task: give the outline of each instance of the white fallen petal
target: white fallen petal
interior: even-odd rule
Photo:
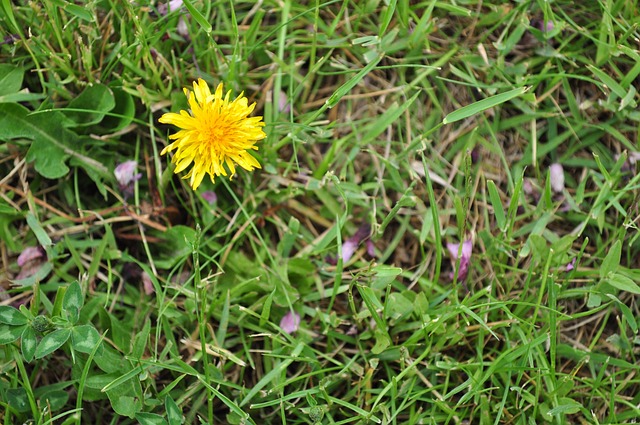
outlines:
[[[549,171],[550,181],[550,185],[553,191],[557,193],[561,193],[565,188],[565,184],[564,171],[562,165],[558,163],[555,163],[550,165]]]

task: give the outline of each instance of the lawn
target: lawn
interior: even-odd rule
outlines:
[[[229,1],[0,1],[0,420],[4,424],[528,424],[629,424],[640,420],[639,254],[640,124],[640,8],[636,0],[564,1],[433,0]]]

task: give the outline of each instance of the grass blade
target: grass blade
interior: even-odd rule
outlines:
[[[495,95],[479,101],[463,107],[447,115],[443,120],[443,124],[449,124],[469,117],[506,102],[523,94],[530,88],[526,87],[521,87],[496,95]]]

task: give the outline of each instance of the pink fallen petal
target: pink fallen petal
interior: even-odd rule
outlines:
[[[126,199],[134,194],[134,183],[142,177],[142,173],[136,173],[137,167],[137,161],[129,160],[117,165],[114,171],[114,174],[118,182],[120,191]]]
[[[640,160],[640,152],[637,152],[633,151],[628,153],[628,162],[633,165]]]
[[[351,258],[358,248],[362,241],[369,237],[371,229],[371,226],[366,223],[359,227],[355,234],[344,242],[342,246],[342,257],[343,263],[347,263]]]
[[[555,26],[553,21],[546,21],[546,23],[542,20],[538,22],[537,28],[543,32],[550,32],[554,30]]]
[[[159,13],[164,16],[171,12],[175,11],[181,8],[183,4],[183,0],[171,0],[171,1],[164,3],[158,5],[157,8]]]
[[[574,258],[566,265],[565,270],[568,272],[574,270],[576,261],[576,258]]]
[[[533,184],[530,178],[525,178],[523,181],[523,186],[522,184],[523,191],[526,195],[531,196],[535,196],[539,195],[537,190]]]
[[[471,240],[467,240],[463,242],[461,252],[461,259],[467,261],[470,259],[472,252],[472,244]],[[447,243],[447,248],[452,258],[457,258],[460,247],[460,243]]]
[[[18,280],[25,279],[34,275],[40,270],[47,260],[46,254],[43,248],[38,246],[38,247],[26,247],[19,256],[17,262],[21,269],[16,278]]]
[[[143,271],[141,277],[143,285],[143,288],[146,295],[151,295],[155,293],[155,289],[153,285],[152,281],[149,275],[146,271]]]
[[[169,7],[169,11],[173,11],[177,10],[181,8],[183,4],[183,0],[172,0],[168,2]]]
[[[371,226],[366,223],[359,227],[355,234],[349,238],[345,240],[342,246],[341,250],[343,263],[347,263],[352,257],[361,243],[366,239],[368,239],[371,231]],[[325,260],[330,264],[334,265],[337,264],[337,257],[327,256]],[[368,245],[367,247],[368,251],[370,248]]]
[[[457,263],[458,256],[458,252],[460,249],[460,259],[458,273],[458,280],[463,282],[466,278],[468,273],[472,251],[473,245],[471,240],[467,240],[462,243],[461,250],[459,243],[447,243],[447,248],[449,252],[451,259],[454,269]],[[452,272],[450,276],[452,280],[455,274]]]
[[[354,238],[349,238],[343,243],[342,248],[342,258],[343,264],[348,262],[356,251],[358,247],[359,243],[360,242],[353,239]]]
[[[561,193],[565,188],[565,184],[564,171],[562,165],[558,163],[554,163],[549,167],[550,185],[553,191],[557,193]]]
[[[180,35],[186,39],[189,39],[189,32],[187,24],[184,18],[184,16],[181,16],[178,21],[177,27],[176,28],[176,32]]]
[[[209,203],[210,204],[214,204],[217,200],[217,196],[215,192],[211,191],[205,191],[201,194],[203,198],[203,199]]]
[[[118,182],[122,186],[126,186],[140,179],[142,175],[141,173],[136,173],[137,169],[137,162],[133,160],[129,160],[124,162],[117,165],[114,171],[114,174]]]
[[[278,110],[286,114],[290,112],[290,104],[287,97],[285,92],[281,90],[278,99]]]
[[[29,262],[33,260],[43,258],[45,253],[41,247],[37,246],[38,247],[28,247],[23,250],[19,256],[17,260],[17,264],[22,268]]]
[[[367,239],[365,243],[366,248],[367,250],[367,254],[371,257],[375,257],[375,246],[372,240],[371,239]]]
[[[290,311],[283,316],[280,322],[280,328],[285,332],[289,334],[296,332],[299,328],[300,323],[301,319],[299,314],[295,312]]]

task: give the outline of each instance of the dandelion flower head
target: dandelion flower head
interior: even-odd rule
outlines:
[[[211,93],[210,88],[204,80],[200,79],[193,83],[193,92],[184,89],[191,111],[180,110],[180,113],[165,113],[158,122],[177,126],[181,130],[169,136],[173,142],[164,148],[161,154],[176,150],[172,160],[176,164],[175,173],[180,173],[193,163],[193,166],[183,178],[188,179],[191,187],[195,190],[201,183],[206,173],[214,180],[215,176],[227,176],[227,168],[233,177],[236,164],[249,171],[261,167],[259,163],[248,151],[259,149],[255,144],[267,136],[261,128],[265,125],[261,116],[249,117],[255,107],[255,103],[248,105],[248,99],[242,94],[230,101],[230,90],[223,97],[223,83],[217,86],[215,93]]]

